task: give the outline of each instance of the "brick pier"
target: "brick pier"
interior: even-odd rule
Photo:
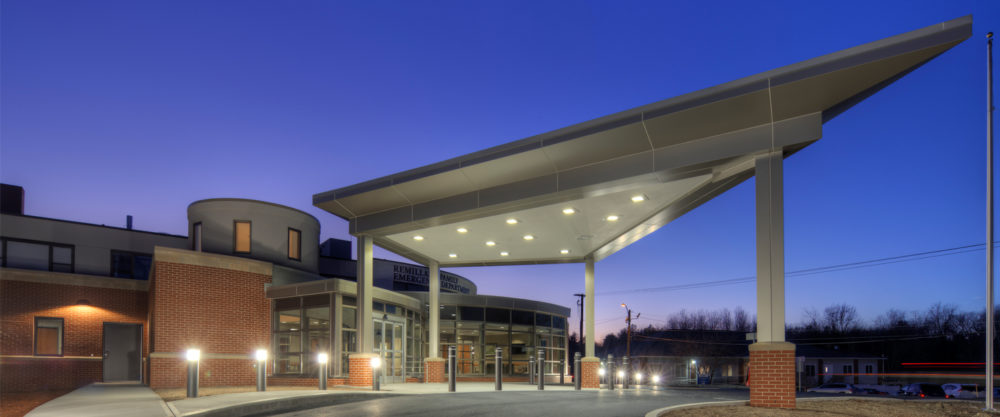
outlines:
[[[749,345],[750,361],[749,375],[750,395],[750,405],[757,407],[782,408],[795,408],[795,344],[784,342],[759,342]]]

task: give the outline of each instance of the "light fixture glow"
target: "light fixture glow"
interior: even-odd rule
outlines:
[[[503,257],[509,256],[509,252],[505,251],[501,251],[503,252],[500,252],[500,256],[505,256]]]
[[[328,355],[325,353],[319,353],[317,356],[317,362],[320,364],[326,364],[328,361]]]
[[[491,247],[496,245],[496,242],[494,241],[488,241],[484,244]]]
[[[518,220],[514,218],[508,218],[506,221],[507,224],[513,225],[518,223]]]
[[[534,236],[529,234],[530,235],[526,235],[522,238],[525,240],[530,241],[534,239]]]
[[[457,258],[458,255],[454,253],[450,253],[448,256],[450,257],[448,258]]]
[[[606,372],[604,368],[600,368],[598,372],[600,376],[604,376],[606,373]]]
[[[468,229],[464,227],[461,227],[457,229],[458,234],[459,233],[461,233],[463,234],[468,232]]]
[[[659,383],[660,379],[661,378],[657,375],[655,375],[652,377],[652,381],[654,384]]]
[[[380,368],[381,364],[381,358],[379,357],[375,357],[371,359],[371,368],[376,369]]]
[[[562,249],[560,252],[560,253],[566,255],[564,254],[569,254],[570,251],[567,249]]]
[[[618,376],[619,378],[623,378],[625,375],[624,371],[618,371]]]
[[[639,382],[642,380],[643,374],[641,373],[636,373],[635,376],[636,381]]]
[[[185,356],[188,361],[199,361],[200,359],[200,350],[198,349],[188,349]]]
[[[619,220],[619,216],[617,215],[610,215],[605,218],[608,221],[613,222]]]
[[[573,208],[566,208],[561,211],[565,214],[568,215],[570,215],[575,214],[576,210]]]
[[[424,240],[424,237],[420,235],[415,235],[414,237],[413,235],[413,240],[420,241]]]
[[[255,353],[255,357],[257,361],[264,361],[267,359],[268,353],[266,349],[257,349]]]
[[[632,197],[631,196],[631,201],[635,203],[637,203],[645,201],[646,197],[645,196],[640,194],[641,195],[636,195]]]
[[[691,361],[692,365],[696,364],[697,361],[695,360],[693,360]]]

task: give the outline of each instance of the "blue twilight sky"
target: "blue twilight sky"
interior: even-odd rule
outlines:
[[[276,1],[84,1],[3,0],[0,9],[0,180],[26,187],[28,214],[119,226],[132,213],[137,229],[186,234],[186,205],[204,197],[244,197],[284,204],[313,213],[322,222],[322,237],[348,238],[346,223],[311,206],[313,194],[438,161],[692,91],[969,14],[975,18],[973,37],[825,125],[823,139],[785,161],[786,269],[790,271],[981,243],[985,240],[985,32],[1000,29],[1000,2],[987,0],[787,2],[603,1],[396,2]],[[752,179],[597,265],[597,293],[753,276],[755,266]],[[787,279],[787,321],[798,323],[804,310],[844,302],[855,305],[868,320],[890,307],[916,311],[940,301],[968,310],[984,308],[984,250]],[[643,314],[638,324],[658,324],[674,311],[741,307],[755,312],[754,284],[743,283],[695,289],[598,295],[596,312],[600,334],[623,326],[622,301]],[[575,307],[573,293],[583,291],[583,265],[563,265],[452,269],[478,283],[481,293],[520,296]]]

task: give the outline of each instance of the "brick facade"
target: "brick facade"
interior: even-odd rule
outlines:
[[[599,374],[600,362],[599,358],[588,357],[581,359],[581,388],[600,388],[600,378]]]
[[[260,262],[196,252],[176,250],[163,251],[157,247],[150,286],[150,324],[152,349],[148,382],[151,388],[177,388],[185,386],[186,365],[182,357],[187,348],[201,349],[200,386],[221,386],[254,385],[256,380],[255,361],[251,359],[256,349],[270,348],[270,302],[264,295],[265,285],[271,281],[270,272],[260,266]]]
[[[426,358],[424,365],[424,383],[442,383],[447,382],[447,376],[445,370],[445,360],[440,358]]]
[[[784,342],[761,342],[749,345],[750,361],[749,374],[750,396],[750,405],[757,407],[786,408],[795,408],[795,348],[793,344]]]
[[[0,283],[0,328],[0,351],[4,356],[0,365],[0,392],[19,392],[60,389],[71,389],[102,380],[103,364],[103,326],[104,322],[115,323],[145,324],[147,291],[62,284],[57,282],[77,282],[80,275],[33,271],[21,271],[5,268]],[[63,357],[34,356],[34,317],[63,318]],[[143,327],[142,360],[147,357],[149,344],[147,329]],[[21,275],[40,278],[34,281],[12,278]],[[98,277],[96,281],[118,280]]]

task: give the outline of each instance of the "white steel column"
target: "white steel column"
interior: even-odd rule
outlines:
[[[431,260],[428,264],[429,277],[429,303],[428,326],[429,338],[428,342],[429,352],[428,357],[433,358],[439,358],[439,340],[440,336],[439,329],[439,317],[440,313],[439,296],[440,289],[439,268],[439,263]]]
[[[594,279],[595,271],[593,257],[587,257],[585,261],[585,295],[584,299],[585,343],[585,357],[591,358],[595,356],[595,339],[594,304]]]
[[[358,328],[357,335],[360,346],[359,353],[374,353],[374,325],[372,319],[373,285],[373,245],[371,236],[361,235],[357,237],[357,292]]]
[[[783,151],[777,150],[756,158],[755,162],[756,202],[756,241],[757,263],[757,342],[785,342],[785,332],[784,248],[783,243]]]

